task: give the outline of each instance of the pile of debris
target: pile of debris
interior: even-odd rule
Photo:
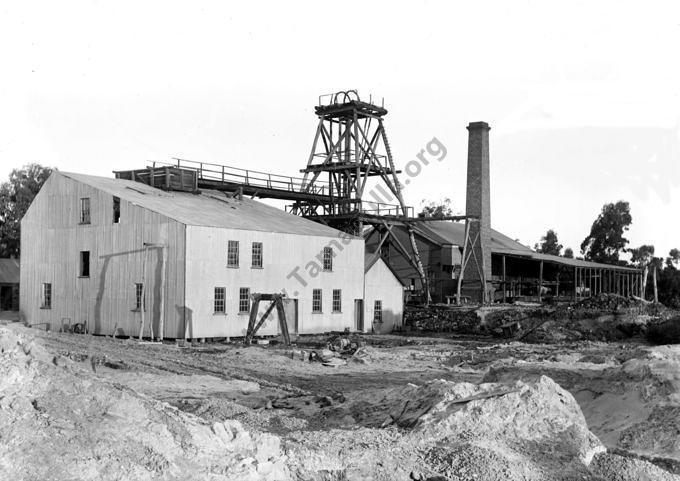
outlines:
[[[573,309],[600,310],[614,312],[619,310],[645,306],[649,304],[648,303],[638,298],[626,297],[614,294],[601,293],[592,297],[588,297],[577,302],[572,305]]]
[[[680,315],[666,320],[656,320],[649,325],[647,331],[647,339],[653,344],[661,345],[664,344],[680,344]]]
[[[484,329],[477,314],[475,309],[467,308],[456,308],[449,306],[431,306],[427,307],[407,306],[404,311],[404,326],[406,331],[437,332],[456,332],[470,334],[478,334],[484,331]]]
[[[359,334],[346,332],[341,334],[334,335],[326,341],[324,348],[311,350],[303,349],[294,349],[287,351],[290,358],[309,362],[319,362],[328,367],[336,367],[347,364],[348,359],[359,360],[363,359],[363,351],[366,343],[363,337]]]

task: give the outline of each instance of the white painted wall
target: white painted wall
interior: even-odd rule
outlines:
[[[378,259],[365,274],[364,328],[366,332],[371,332],[371,328],[376,333],[389,333],[397,326],[401,326],[403,317],[403,301],[404,291],[402,285],[382,259]],[[374,323],[374,300],[382,300],[382,323]]]
[[[249,316],[238,312],[239,287],[249,287],[251,293],[277,293],[285,290],[289,297],[298,300],[298,332],[302,334],[355,328],[354,300],[363,298],[364,240],[359,238],[310,236],[195,226],[186,226],[186,277],[187,338],[242,336],[246,333]],[[313,262],[322,267],[322,261],[315,258],[331,242],[334,248],[333,271],[319,271],[315,278],[310,272]],[[239,241],[240,262],[238,268],[227,267],[227,247],[229,239]],[[263,242],[263,269],[251,268],[251,242]],[[214,314],[214,287],[226,287],[226,313]],[[258,334],[269,335],[278,332],[278,319],[274,311]],[[312,313],[312,291],[315,287],[322,289],[322,313]],[[342,312],[332,313],[332,289],[342,289]],[[292,273],[295,268],[302,280],[298,281]],[[265,310],[269,303],[263,303],[261,311]]]

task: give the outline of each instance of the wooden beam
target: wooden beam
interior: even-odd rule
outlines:
[[[503,303],[506,303],[506,284],[507,280],[506,275],[506,256],[502,254],[502,279],[503,293],[502,300],[503,298]]]
[[[466,259],[468,247],[468,241],[470,230],[470,226],[469,222],[465,222],[464,238],[464,242],[461,263],[461,271],[458,279],[457,288],[457,304],[460,305],[461,303],[461,295],[462,281],[465,273],[466,265]]]
[[[574,267],[573,274],[573,300],[576,301],[578,296],[578,284],[577,286],[578,278],[578,267]]]
[[[543,276],[543,266],[544,268],[543,260],[541,260],[539,266],[539,276],[538,295],[538,299],[540,303],[542,300],[542,296]]]
[[[142,340],[145,322],[146,294],[146,269],[148,252],[148,248],[145,244],[144,249],[142,277],[141,302],[140,310],[141,312],[141,323],[139,335],[139,340]]]
[[[163,342],[164,332],[165,306],[165,293],[167,274],[168,270],[167,263],[167,247],[162,245],[161,250],[161,260],[162,264],[161,269],[160,297],[160,308],[159,331],[159,340]]]

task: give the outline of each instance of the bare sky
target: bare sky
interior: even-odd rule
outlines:
[[[654,243],[660,256],[680,244],[680,2],[508,2],[260,2],[24,1],[3,3],[0,9],[0,178],[5,179],[11,169],[32,161],[83,174],[109,175],[113,169],[139,168],[149,160],[166,160],[173,156],[295,175],[306,163],[316,124],[313,108],[320,94],[356,87],[363,96],[385,97],[387,130],[398,167],[414,157],[435,136],[449,152],[442,162],[428,165],[404,192],[408,204],[417,205],[423,199],[451,198],[456,210],[464,211],[467,123],[482,120],[491,123],[492,226],[532,247],[549,227],[556,230],[562,243],[576,251],[604,203],[624,199],[631,203],[633,223],[628,236],[633,246]]]

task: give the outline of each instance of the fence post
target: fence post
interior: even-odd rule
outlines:
[[[222,183],[224,183],[225,179],[224,165],[223,167],[222,165]]]

